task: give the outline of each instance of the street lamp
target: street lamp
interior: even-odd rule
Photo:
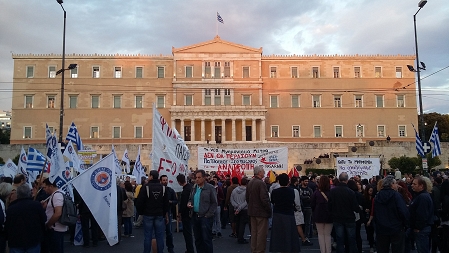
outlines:
[[[414,36],[415,40],[416,60],[416,69],[412,66],[411,65],[407,65],[408,69],[413,72],[417,73],[418,92],[419,104],[419,108],[420,112],[418,126],[420,132],[421,140],[425,141],[424,121],[423,110],[422,100],[421,83],[420,73],[421,71],[426,69],[426,65],[422,62],[419,61],[418,46],[417,36],[416,21],[416,16],[420,10],[424,7],[427,2],[427,0],[421,0],[418,4],[419,9],[418,10],[413,16],[414,20]],[[421,67],[420,65],[421,62]]]

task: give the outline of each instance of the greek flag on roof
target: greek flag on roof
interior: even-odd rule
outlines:
[[[66,138],[67,141],[71,141],[70,140],[77,145],[77,149],[79,150],[83,150],[83,144],[78,131],[73,121],[70,127],[67,135]]]
[[[432,158],[437,156],[441,155],[441,149],[439,137],[439,131],[437,126],[437,122],[436,122],[431,134],[430,141],[433,145],[432,156]]]
[[[45,155],[44,155],[37,150],[31,147],[30,146],[28,150],[27,161],[27,165],[26,170],[29,171],[41,171],[46,161],[46,159]]]
[[[413,124],[412,125],[413,127],[415,132],[416,140],[416,149],[418,153],[421,157],[425,157],[425,155],[422,141],[421,140]]]
[[[222,18],[218,12],[217,13],[217,19],[219,22],[224,24],[224,22]]]

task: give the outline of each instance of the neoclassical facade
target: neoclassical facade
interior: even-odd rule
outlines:
[[[263,55],[262,48],[254,48],[226,41],[217,36],[212,40],[180,48],[172,48],[172,55],[71,54],[66,56],[66,65],[76,63],[77,68],[65,72],[64,109],[64,134],[73,120],[77,126],[84,144],[125,144],[152,143],[152,104],[156,106],[165,119],[191,144],[250,143],[257,145],[268,142],[313,143],[344,143],[365,142],[369,140],[385,140],[388,135],[394,141],[414,142],[414,131],[411,124],[417,125],[417,111],[414,73],[408,71],[406,65],[414,65],[414,56],[388,55]],[[45,124],[56,130],[59,124],[61,77],[55,73],[61,68],[61,55],[13,54],[14,66],[11,135],[11,144],[43,143],[45,139]]]

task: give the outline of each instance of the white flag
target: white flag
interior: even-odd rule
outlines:
[[[112,145],[112,151],[115,163],[115,172],[117,175],[121,175],[122,173],[122,169],[120,165],[120,162],[117,157],[115,150],[114,145]]]
[[[143,170],[143,167],[141,163],[140,154],[141,147],[139,144],[139,148],[138,153],[136,158],[135,163],[133,170],[133,176],[137,177],[136,178],[136,182],[137,184],[141,184],[141,177],[144,176],[145,176],[145,174]]]
[[[17,174],[22,174],[26,177],[28,177],[27,174],[26,170],[27,164],[27,156],[23,147],[22,146],[21,152],[18,163],[18,167]]]
[[[3,167],[2,166],[3,173],[2,173],[5,177],[9,177],[14,178],[15,175],[18,174],[18,168],[16,164],[10,159],[9,158]]]
[[[184,141],[177,130],[168,125],[167,121],[163,118],[157,110],[153,103],[153,123],[152,138],[153,142],[152,149],[152,158],[153,168],[158,170],[160,175],[168,175],[168,186],[172,187],[177,192],[182,191],[182,187],[177,183],[176,176],[179,174],[186,174],[188,170],[188,161],[190,157],[190,152]]]
[[[130,164],[129,157],[127,149],[126,148],[122,158],[122,161],[126,163],[126,173],[129,173],[130,171]]]
[[[70,140],[66,147],[63,154],[66,157],[71,161],[72,161],[74,170],[80,173],[84,172],[86,170],[82,170],[80,166],[81,164],[81,162],[78,155],[75,150],[71,141]]]
[[[70,168],[67,167],[62,153],[60,149],[57,144],[52,142],[53,143],[51,148],[52,150],[51,161],[49,177],[49,181],[53,184],[56,180],[56,185],[60,188],[68,181],[69,181],[71,177],[71,173]]]
[[[117,188],[115,176],[115,166],[114,155],[111,153],[97,163],[91,166],[87,171],[73,179],[72,183],[79,193],[90,210],[106,237],[110,246],[115,245],[118,241],[117,210]]]

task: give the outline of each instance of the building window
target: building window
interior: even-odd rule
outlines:
[[[136,67],[136,76],[134,77],[139,78],[143,78],[143,67]]]
[[[71,78],[78,78],[78,66],[70,70],[71,76]]]
[[[242,105],[249,106],[251,105],[251,95],[242,95]]]
[[[69,108],[73,109],[77,108],[77,97],[79,96],[75,95],[70,95],[69,98]]]
[[[24,108],[33,108],[33,102],[34,96],[32,95],[25,95],[25,104]]]
[[[99,137],[99,128],[98,126],[94,126],[90,128],[90,138],[93,138],[98,139]]]
[[[340,78],[339,69],[341,68],[337,67],[333,67],[333,77],[336,78]]]
[[[211,67],[210,62],[205,62],[205,78],[211,78]]]
[[[313,67],[312,70],[312,77],[315,78],[319,78],[319,67]]]
[[[271,137],[279,137],[279,126],[271,126]]]
[[[291,105],[293,108],[297,108],[300,107],[299,96],[300,95],[292,95],[291,98]]]
[[[95,78],[100,78],[100,67],[98,66],[94,66],[92,67],[93,75],[92,77]]]
[[[204,92],[204,104],[207,105],[211,105],[211,89],[205,89]]]
[[[406,137],[406,127],[405,125],[401,125],[399,126],[398,127],[398,131],[399,137]]]
[[[402,78],[402,67],[396,67],[396,78]]]
[[[277,73],[277,67],[270,67],[270,78],[276,78],[277,76],[276,71]]]
[[[364,137],[364,126],[359,124],[360,125],[356,125],[356,137],[360,137],[358,138]]]
[[[214,105],[221,105],[221,90],[219,89],[214,89]]]
[[[156,96],[157,102],[157,108],[165,108],[165,96],[161,95],[157,95],[159,96]]]
[[[193,104],[193,95],[185,95],[185,105],[188,106],[192,106]]]
[[[314,132],[314,137],[316,138],[320,138],[321,136],[321,126],[313,126]]]
[[[220,78],[221,69],[221,65],[220,62],[215,62],[214,65],[214,78]]]
[[[313,106],[314,108],[318,108],[321,107],[321,95],[312,95]]]
[[[187,141],[192,141],[191,136],[191,126],[184,126],[184,140]]]
[[[26,73],[26,77],[29,78],[33,78],[34,76],[34,66],[27,66],[26,69],[27,70]]]
[[[121,127],[119,126],[114,126],[112,130],[113,130],[112,137],[113,138],[121,138]]]
[[[335,137],[343,137],[343,126],[339,125],[341,126],[335,126]]]
[[[380,78],[382,76],[381,71],[381,67],[375,67],[375,76],[376,78]]]
[[[115,67],[114,70],[114,78],[121,78],[122,76],[122,68],[120,67]]]
[[[334,107],[338,108],[342,107],[341,95],[334,95]]]
[[[113,108],[121,108],[121,95],[114,95],[113,98]]]
[[[51,95],[47,96],[47,103],[48,101],[47,106],[49,108],[55,108],[55,95]]]
[[[224,77],[228,78],[229,76],[230,78],[230,62],[225,62],[224,71]]]
[[[292,127],[292,137],[300,137],[300,126],[295,125],[293,126]]]
[[[23,138],[27,139],[31,139],[32,137],[32,127],[30,126],[26,126],[24,127]]]
[[[49,70],[48,68],[49,74],[49,78],[55,78],[56,76],[56,66],[49,66]]]
[[[193,76],[193,66],[186,66],[185,69],[185,77],[188,78],[192,78]]]
[[[231,105],[231,89],[224,89],[224,105]]]
[[[91,108],[99,108],[99,95],[92,95],[91,98]]]
[[[354,77],[356,78],[360,78],[361,76],[361,68],[359,67],[354,67]]]
[[[143,138],[143,127],[141,126],[136,126],[135,128],[135,132],[134,137],[137,138]]]
[[[384,106],[384,96],[382,95],[376,95],[376,107],[379,108],[383,108]]]
[[[270,108],[278,108],[279,106],[278,95],[270,95]]]
[[[355,107],[359,108],[363,107],[363,95],[355,95]]]
[[[298,78],[298,67],[291,67],[291,77],[294,78]]]
[[[165,67],[161,66],[158,66],[157,69],[157,78],[164,78],[165,76]]]
[[[384,125],[380,125],[376,127],[378,128],[377,129],[378,137],[385,137],[385,127]]]
[[[397,95],[397,107],[404,108],[405,106],[405,95]]]
[[[136,95],[135,98],[135,108],[143,108],[143,96],[141,95]]]
[[[249,73],[250,67],[246,66],[247,67],[243,67],[243,78],[249,78]]]

